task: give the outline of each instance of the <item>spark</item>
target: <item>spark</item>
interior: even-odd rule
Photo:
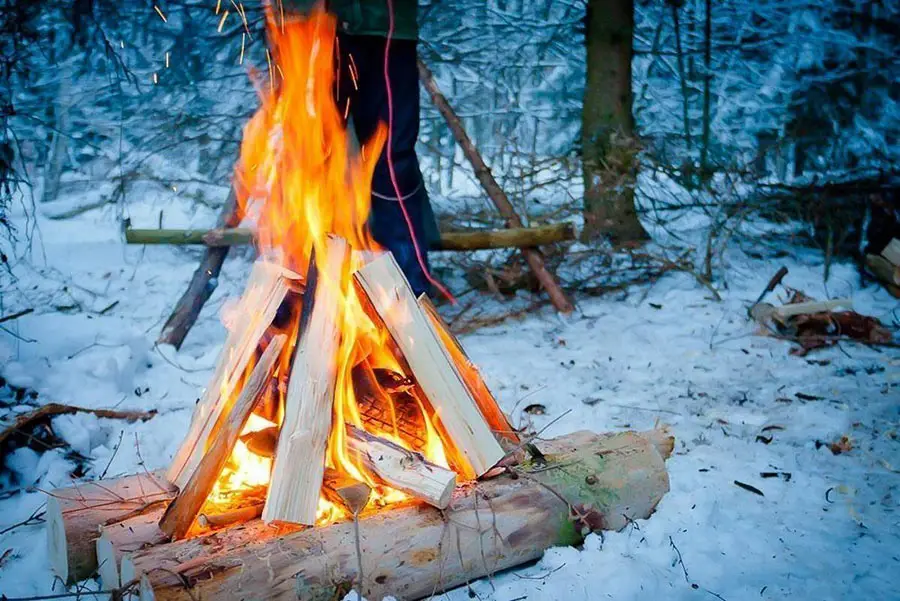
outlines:
[[[274,75],[272,65],[270,52],[268,48],[266,50],[266,55],[268,67],[270,88],[270,92],[274,94]]]
[[[157,13],[163,21],[165,23],[167,23],[167,18],[159,7],[158,5],[154,5],[154,8]]]
[[[239,62],[242,66],[244,56],[245,42],[246,34],[242,32],[241,49]]]
[[[158,82],[158,76],[156,72],[154,72],[153,75],[153,80],[154,84],[157,84]]]
[[[217,0],[216,8],[215,10],[215,14],[218,15],[220,11],[221,5],[221,0]]]
[[[168,69],[170,66],[170,53],[167,51],[165,54],[165,67]]]
[[[235,3],[235,0],[231,0],[231,2],[239,16],[240,16],[246,32],[250,36],[250,32],[248,22],[244,8],[242,3]]]
[[[225,22],[230,12],[226,9],[223,14],[221,19],[219,23],[217,30],[220,34],[222,30]]]
[[[349,70],[354,88],[354,89],[358,91],[358,72],[352,54],[348,53],[349,61],[350,59]]]
[[[348,97],[347,99],[344,112],[344,120],[346,121],[348,117],[349,113],[350,100]]]
[[[120,40],[120,46],[123,50],[125,47],[125,45],[123,40]]]

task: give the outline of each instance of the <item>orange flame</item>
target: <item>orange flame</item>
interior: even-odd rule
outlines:
[[[356,153],[346,128],[345,115],[347,107],[338,108],[334,96],[335,83],[336,19],[317,8],[308,17],[276,22],[270,5],[267,9],[267,30],[272,51],[269,57],[267,85],[255,74],[262,105],[245,126],[240,158],[235,175],[239,205],[246,219],[254,223],[260,253],[296,272],[306,274],[312,256],[319,267],[324,265],[328,234],[344,237],[354,251],[382,251],[368,230],[372,173],[387,137],[383,123]],[[397,413],[390,395],[379,389],[376,396],[389,407],[390,418],[378,427],[367,427],[355,394],[353,370],[362,363],[403,374],[402,366],[392,353],[389,335],[383,325],[368,316],[350,281],[352,272],[364,262],[364,253],[355,253],[346,272],[336,281],[326,281],[320,268],[318,286],[337,286],[341,293],[340,332],[332,430],[328,444],[326,464],[374,487],[376,503],[384,504],[405,498],[405,494],[381,486],[346,449],[344,423],[350,423],[423,454],[431,462],[447,467],[446,451],[424,401],[412,394],[422,425],[416,437],[425,443],[414,448],[399,432]],[[235,469],[222,477],[209,501],[215,503],[226,491],[266,483],[271,461],[255,459],[241,442],[230,457]],[[339,518],[341,511],[322,498],[319,505],[319,519],[326,522]],[[288,358],[299,334],[291,327],[292,343],[285,346]],[[254,420],[244,431],[262,427]],[[290,367],[282,360],[282,370]]]

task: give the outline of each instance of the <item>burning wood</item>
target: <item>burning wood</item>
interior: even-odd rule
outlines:
[[[445,438],[453,442],[457,455],[454,463],[467,478],[477,477],[484,473],[503,457],[504,452],[491,432],[448,351],[435,332],[426,314],[418,304],[409,285],[392,255],[386,253],[356,271],[354,276],[357,287],[371,304],[373,310],[383,322],[409,365],[411,371],[440,420],[438,425],[445,433]]]
[[[228,418],[217,433],[215,439],[179,494],[170,504],[160,522],[160,528],[169,538],[181,538],[187,533],[216,482],[253,408],[271,376],[287,337],[280,335],[272,339],[241,391],[232,407]]]
[[[227,411],[234,394],[263,334],[270,325],[289,289],[288,280],[297,276],[277,265],[259,260],[254,266],[245,292],[236,311],[238,318],[227,339],[210,385],[196,406],[189,433],[176,454],[167,473],[167,479],[181,489],[186,485],[202,458],[216,428]]]
[[[444,513],[434,508],[408,507],[366,513],[360,518],[362,562],[366,578],[361,587],[363,595],[373,600],[390,594],[406,599],[420,598],[538,558],[548,546],[576,544],[591,530],[618,530],[631,521],[648,517],[669,487],[664,461],[671,449],[670,436],[623,433],[603,436],[584,431],[541,444],[551,463],[543,468],[517,468],[518,478],[506,475],[459,490]],[[145,578],[145,599],[168,601],[196,599],[241,600],[342,598],[358,578],[357,558],[353,552],[354,524],[346,522],[284,534],[257,521],[209,536],[156,546],[133,553],[123,564],[123,572]]]
[[[311,525],[315,523],[325,464],[325,451],[331,429],[341,325],[342,282],[351,251],[343,238],[329,237],[323,270],[310,298],[305,299],[310,304],[308,325],[301,324],[301,338],[291,376],[285,406],[285,416],[277,448],[273,472],[263,517],[267,523],[276,521]]]
[[[406,449],[388,440],[372,435],[361,429],[347,425],[348,447],[353,453],[357,453],[362,464],[384,484],[422,500],[435,507],[442,509],[447,507],[456,484],[456,474],[452,471],[433,464],[424,459],[420,454]]]

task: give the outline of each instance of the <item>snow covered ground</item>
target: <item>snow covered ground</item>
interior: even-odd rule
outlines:
[[[790,356],[788,343],[756,335],[744,312],[781,263],[791,270],[785,282],[817,298],[852,295],[857,310],[896,325],[899,305],[878,287],[862,288],[852,265],[837,264],[825,291],[819,253],[797,250],[795,257],[752,259],[734,249],[728,257],[727,286],[719,303],[688,274],[674,273],[657,282],[603,298],[582,300],[577,315],[563,319],[547,310],[463,337],[462,341],[504,407],[517,423],[531,422],[549,437],[584,428],[600,431],[649,428],[659,421],[671,424],[678,443],[668,465],[672,487],[653,516],[618,533],[589,536],[582,548],[551,548],[538,563],[447,594],[447,598],[504,601],[570,599],[900,599],[900,352],[850,345],[816,352],[805,358]],[[77,451],[93,459],[87,478],[166,466],[187,428],[194,399],[207,382],[225,332],[218,317],[225,299],[242,289],[249,254],[228,260],[213,298],[180,352],[152,346],[161,324],[196,265],[196,251],[159,247],[125,247],[111,206],[65,222],[40,219],[31,262],[16,266],[17,292],[6,286],[3,313],[34,306],[35,313],[5,324],[0,336],[0,373],[9,383],[39,391],[39,401],[125,409],[159,409],[155,419],[132,425],[82,414],[55,418],[53,427]],[[67,484],[73,465],[59,449],[41,454],[23,448],[8,458],[0,512],[0,593],[11,598],[64,591],[50,576],[43,525],[3,529],[28,517],[45,501],[40,491]],[[143,208],[134,223],[150,222],[164,208],[167,226],[210,223],[211,215],[185,213],[175,200]],[[844,435],[852,439],[852,451],[837,456],[816,441],[831,442]],[[542,416],[523,411],[535,402],[546,407]],[[764,497],[737,486],[735,480],[758,488]]]

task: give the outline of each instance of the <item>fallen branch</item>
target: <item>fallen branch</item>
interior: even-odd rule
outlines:
[[[466,132],[458,116],[438,87],[431,72],[421,59],[417,60],[420,79],[428,92],[433,102],[446,121],[454,136],[473,168],[476,176],[485,191],[495,205],[506,222],[507,227],[520,228],[524,225],[505,193],[496,181]],[[521,247],[521,251],[530,268],[542,286],[547,292],[557,310],[563,313],[571,313],[574,307],[561,288],[553,275],[546,266],[541,252],[534,248]]]
[[[0,317],[0,323],[14,320],[34,312],[34,308],[28,308],[9,315]]]
[[[228,246],[207,248],[187,288],[164,325],[157,342],[161,344],[170,344],[179,349],[188,332],[195,322],[203,306],[217,286],[218,277],[229,249]],[[240,223],[240,213],[234,188],[232,187],[217,222],[217,227],[234,227]]]
[[[101,418],[122,419],[131,422],[138,420],[147,421],[157,414],[157,410],[143,411],[125,411],[106,409],[94,409],[55,403],[49,403],[33,411],[18,415],[12,424],[6,427],[0,434],[0,445],[13,435],[34,427],[41,421],[60,415],[80,413],[89,413]]]
[[[443,231],[432,249],[439,251],[467,251],[474,250],[541,246],[575,239],[575,228],[568,223],[493,230]],[[132,244],[204,245],[213,248],[217,248],[254,243],[254,230],[247,228],[183,229],[129,229],[125,230],[126,242]]]

